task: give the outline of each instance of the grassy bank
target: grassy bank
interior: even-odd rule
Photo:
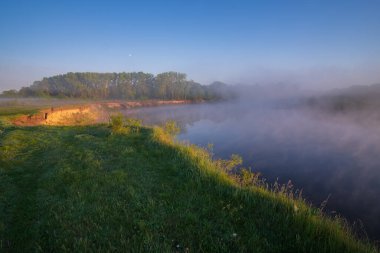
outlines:
[[[33,114],[38,112],[40,108],[38,107],[31,107],[27,108],[23,106],[8,106],[0,109],[0,125],[12,124],[11,123],[11,121],[16,118],[23,115],[28,115]]]
[[[176,143],[163,129],[140,127],[131,120],[130,126],[113,128],[106,125],[85,126],[27,127],[2,126],[0,137],[0,251],[5,252],[172,252],[377,252],[370,246],[355,239],[340,222],[323,217],[319,211],[311,208],[280,190],[275,192],[247,183],[250,179],[241,181],[230,177],[223,170],[228,162],[214,162],[206,151],[196,147]]]

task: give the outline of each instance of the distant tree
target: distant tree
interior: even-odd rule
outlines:
[[[9,90],[3,91],[4,92],[0,95],[3,97],[11,97],[9,98],[18,97],[19,95],[19,94],[17,90],[11,89],[13,90]]]

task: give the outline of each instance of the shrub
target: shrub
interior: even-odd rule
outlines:
[[[176,122],[177,121],[172,120],[168,120],[167,123],[166,121],[163,127],[166,133],[170,134],[170,135],[174,136],[180,133],[180,128]]]
[[[123,116],[120,112],[119,114],[111,115],[110,118],[110,125],[112,129],[112,132],[118,132],[122,131],[123,127]]]
[[[126,124],[131,131],[131,132],[135,133],[139,133],[139,132],[141,128],[142,124],[141,120],[132,118],[126,118],[125,121]]]

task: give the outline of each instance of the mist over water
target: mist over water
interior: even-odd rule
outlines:
[[[260,100],[256,99],[222,103],[169,106],[133,109],[124,112],[127,116],[140,118],[147,124],[158,124],[169,119],[175,119],[184,129],[177,139],[186,140],[201,146],[205,146],[209,143],[215,144],[213,151],[216,157],[229,158],[231,154],[238,154],[242,156],[246,167],[251,167],[253,171],[259,172],[272,184],[276,179],[281,183],[287,183],[290,179],[296,189],[303,189],[303,196],[316,207],[320,206],[323,201],[329,198],[325,211],[333,216],[336,212],[347,218],[351,224],[355,222],[355,228],[358,233],[365,236],[360,224],[364,223],[364,229],[372,239],[380,240],[380,204],[379,200],[380,192],[380,140],[379,115],[376,111],[372,111],[335,114],[298,105],[294,106],[296,100],[291,100],[273,103],[274,100]]]

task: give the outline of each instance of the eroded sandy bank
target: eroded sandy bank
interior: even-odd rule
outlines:
[[[53,107],[39,111],[40,112],[30,115],[23,115],[13,120],[13,124],[20,126],[52,125],[81,125],[99,123],[104,121],[113,110],[122,110],[139,107],[157,106],[164,105],[188,104],[193,102],[192,101],[186,100],[148,100],[146,101],[112,101],[92,103],[84,105],[63,106],[57,107]]]

